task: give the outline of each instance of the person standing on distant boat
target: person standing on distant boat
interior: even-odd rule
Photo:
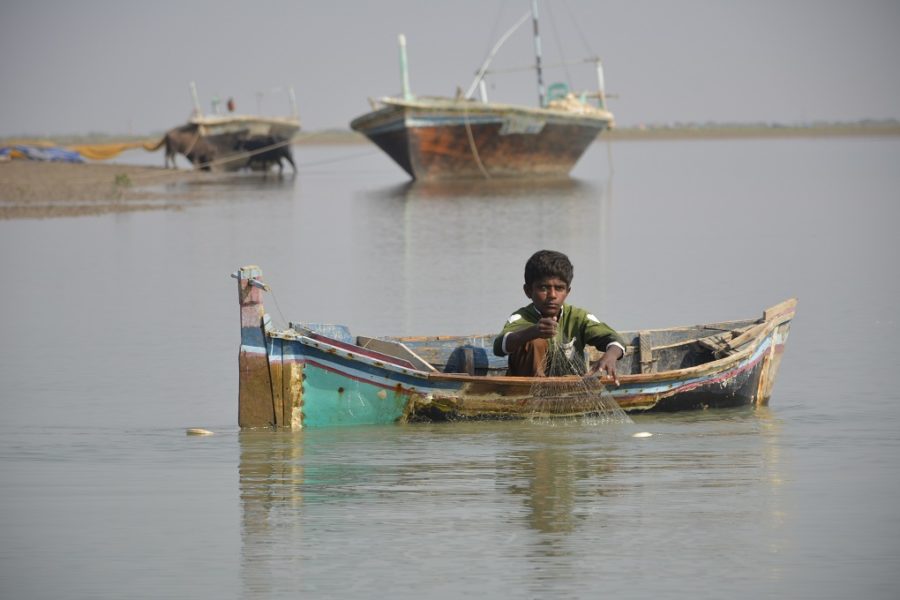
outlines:
[[[592,364],[588,374],[605,372],[617,382],[616,364],[625,352],[624,341],[616,331],[583,309],[565,304],[565,300],[570,292],[574,271],[572,264],[565,254],[549,250],[540,250],[530,257],[525,266],[524,294],[533,302],[510,315],[500,334],[493,340],[494,355],[509,357],[508,375],[540,377],[555,375],[585,373],[584,348],[589,344],[604,352],[600,359]]]

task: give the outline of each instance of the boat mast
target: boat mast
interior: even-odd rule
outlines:
[[[538,24],[538,17],[537,0],[532,0],[532,15],[535,53],[538,90],[539,96],[539,107],[544,107],[544,101],[545,95],[542,75],[541,56],[541,47]]]
[[[598,82],[598,104],[601,109],[606,110],[606,106],[605,87],[603,69],[601,62],[598,57],[596,60],[596,66]]]
[[[401,76],[402,80],[402,92],[404,100],[411,100],[413,97],[410,89],[407,58],[406,39],[404,34],[399,34],[398,39],[399,44]]]

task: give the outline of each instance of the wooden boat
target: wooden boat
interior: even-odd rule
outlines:
[[[496,45],[466,94],[459,93],[455,98],[414,97],[409,89],[404,36],[400,36],[403,97],[384,97],[372,102],[373,110],[350,122],[351,128],[364,134],[416,180],[519,177],[565,177],[599,134],[614,124],[613,115],[606,109],[600,60],[594,58],[598,76],[598,91],[573,93],[562,83],[553,84],[544,92],[537,22],[537,6],[535,0],[530,11]],[[490,61],[505,39],[530,16],[534,22],[536,65],[539,95],[538,107],[532,107],[488,102],[484,81]],[[477,86],[481,88],[481,102],[471,99]]]
[[[248,166],[252,155],[244,146],[248,140],[266,140],[268,147],[279,148],[289,144],[300,128],[300,121],[295,117],[267,117],[252,115],[208,115],[192,117],[188,123],[200,137],[213,145],[216,150],[215,166],[228,171],[234,171]]]
[[[535,382],[578,382],[578,377],[537,378],[505,376],[505,359],[491,355],[493,335],[407,337],[353,337],[345,326],[293,322],[284,330],[275,329],[264,309],[262,294],[268,287],[258,266],[244,266],[231,276],[237,279],[241,314],[241,342],[239,356],[239,425],[243,428],[288,428],[397,423],[420,420],[485,419],[548,417],[591,412],[574,401],[567,407],[565,397],[550,414],[531,392]],[[619,363],[619,385],[603,380],[613,399],[627,412],[668,411],[768,404],[796,307],[796,299],[790,299],[764,310],[762,317],[684,327],[620,332],[627,342],[626,354]]]

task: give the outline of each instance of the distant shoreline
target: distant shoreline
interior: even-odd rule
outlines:
[[[900,122],[850,123],[803,125],[720,125],[709,126],[687,125],[618,128],[602,133],[600,138],[614,141],[688,139],[792,138],[815,137],[845,137],[896,136],[900,135]]]
[[[887,120],[840,123],[822,123],[791,125],[771,124],[685,124],[618,127],[604,132],[597,138],[602,141],[630,141],[653,140],[772,138],[824,137],[845,137],[900,136],[900,121]],[[124,135],[90,134],[75,136],[11,136],[0,138],[0,144],[23,143],[54,143],[61,146],[81,144],[118,143],[160,139],[163,133],[155,133],[142,136]],[[329,129],[312,131],[300,131],[293,140],[295,145],[331,145],[368,143],[363,134],[350,130]]]
[[[767,138],[876,136],[900,136],[900,122],[875,122],[873,123],[851,123],[800,125],[686,125],[631,127],[616,128],[605,131],[598,136],[599,141],[631,141],[654,140]],[[298,145],[309,144],[351,144],[368,142],[363,135],[353,131],[328,130],[315,132],[299,132],[293,142]]]

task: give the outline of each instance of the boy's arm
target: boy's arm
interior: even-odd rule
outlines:
[[[590,375],[597,374],[601,374],[604,370],[613,379],[616,385],[620,385],[617,375],[617,361],[625,354],[620,344],[613,342],[608,345],[606,350],[598,361],[592,364],[588,374]]]
[[[542,338],[549,339],[555,337],[557,330],[557,321],[552,318],[541,318],[538,322],[530,327],[507,333],[503,343],[507,354],[510,354],[518,350],[528,342],[535,339]]]
[[[552,318],[542,318],[536,323],[529,326],[526,322],[513,324],[508,322],[499,336],[494,341],[494,355],[499,356],[505,356],[515,352],[528,342],[535,339],[542,338],[549,339],[555,336],[557,331],[557,321]]]
[[[604,371],[615,380],[615,384],[619,384],[617,373],[617,362],[624,356],[625,350],[624,341],[618,333],[606,324],[598,321],[589,315],[589,330],[592,335],[588,342],[604,353],[599,360],[592,364],[588,374],[592,375]]]

